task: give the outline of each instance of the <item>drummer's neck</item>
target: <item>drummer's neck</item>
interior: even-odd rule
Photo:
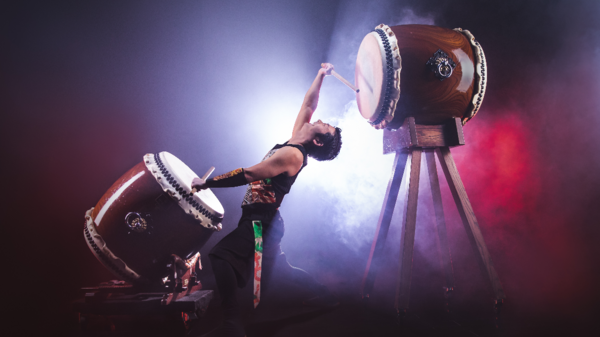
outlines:
[[[297,132],[292,135],[292,137],[288,140],[288,144],[292,144],[301,145],[305,147],[311,143],[313,143],[313,141],[317,135],[316,130],[313,125],[309,123],[305,123],[301,129]]]
[[[288,140],[287,144],[301,145],[305,148],[308,144],[313,142],[314,136],[309,135],[309,134],[300,133],[293,136]]]

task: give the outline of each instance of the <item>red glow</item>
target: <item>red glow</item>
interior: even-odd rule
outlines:
[[[556,196],[562,187],[556,183],[565,177],[547,168],[550,163],[537,149],[540,141],[537,136],[538,130],[532,130],[517,111],[486,112],[503,118],[474,120],[464,127],[466,145],[452,150],[459,171],[500,277],[504,285],[508,297],[523,306],[535,305],[539,308],[567,304],[578,298],[582,299],[587,296],[584,290],[592,287],[586,266],[587,260],[576,233],[568,224],[574,221],[565,207],[567,201]],[[452,203],[451,196],[446,195],[448,203]],[[555,289],[562,289],[558,294]]]
[[[523,213],[531,212],[537,204],[540,188],[535,159],[531,149],[533,144],[529,141],[532,137],[523,122],[513,113],[504,113],[505,118],[486,123],[477,123],[475,120],[465,127],[466,146],[455,149],[455,158],[465,185],[472,200],[477,200],[476,205],[479,212],[496,215],[493,225],[511,226],[515,221],[506,221]]]

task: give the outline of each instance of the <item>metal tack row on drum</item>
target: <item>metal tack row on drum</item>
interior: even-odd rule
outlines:
[[[142,161],[127,172],[114,183],[95,206],[86,212],[86,221],[84,232],[87,244],[101,263],[119,277],[131,283],[148,283],[157,282],[168,273],[166,266],[174,254],[185,259],[193,258],[214,232],[220,230],[224,212],[222,205],[209,188],[192,194],[190,186],[192,181],[197,176],[185,163],[166,151],[156,154],[147,154]]]
[[[453,30],[435,26],[421,25],[400,25],[391,27],[381,24],[372,32],[365,36],[358,50],[355,73],[355,82],[360,91],[356,94],[358,107],[362,116],[377,129],[387,128],[394,129],[399,128],[407,117],[414,117],[417,124],[442,124],[453,117],[459,117],[464,124],[478,112],[485,93],[486,85],[486,65],[484,53],[480,45],[469,31],[458,28]]]

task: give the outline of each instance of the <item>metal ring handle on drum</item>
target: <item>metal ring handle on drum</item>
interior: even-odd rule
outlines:
[[[125,217],[125,223],[131,232],[140,233],[148,232],[148,235],[151,227],[148,220],[150,220],[143,216],[139,213],[135,212],[129,212]]]
[[[444,79],[449,77],[452,75],[453,69],[452,67],[447,60],[443,60],[443,61],[439,63],[437,69],[436,76],[444,78]]]
[[[451,76],[454,68],[456,67],[456,63],[446,53],[440,49],[438,49],[431,58],[427,61],[426,65],[432,70],[437,78],[441,81]]]

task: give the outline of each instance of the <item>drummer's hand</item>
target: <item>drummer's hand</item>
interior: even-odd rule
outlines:
[[[328,63],[323,63],[321,64],[322,68],[318,71],[326,75],[331,75],[331,73],[334,69],[334,67],[332,64]]]
[[[193,179],[191,185],[192,190],[192,194],[204,189],[207,189],[206,182],[204,179],[196,177],[196,178]]]

